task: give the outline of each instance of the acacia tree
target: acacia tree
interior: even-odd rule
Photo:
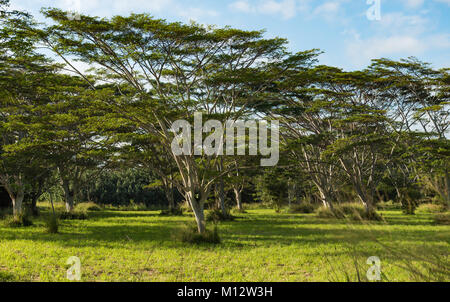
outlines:
[[[47,171],[41,164],[42,151],[32,143],[28,124],[36,115],[33,111],[36,105],[48,102],[48,90],[49,79],[56,69],[55,65],[50,64],[49,60],[35,50],[36,37],[23,29],[34,25],[29,15],[16,12],[1,12],[0,17],[0,139],[0,182],[8,192],[13,204],[14,215],[19,215],[22,211],[22,205],[27,185],[34,184],[35,180],[44,175]]]
[[[449,117],[450,79],[448,69],[435,70],[428,64],[420,61],[415,58],[410,58],[399,61],[384,59],[375,60],[369,69],[377,79],[376,85],[379,95],[384,103],[391,121],[391,128],[395,136],[396,145],[405,150],[404,154],[409,155],[400,167],[408,183],[420,181],[437,193],[443,201],[449,204],[450,200],[449,144],[447,138],[450,125]]]
[[[200,234],[205,231],[204,216],[204,205],[215,179],[228,172],[228,166],[220,173],[214,172],[218,159],[217,155],[209,155],[196,149],[195,155],[175,155],[171,147],[174,135],[171,131],[172,122],[179,119],[193,121],[194,112],[203,112],[207,118],[212,117],[221,120],[230,119],[234,120],[247,113],[247,105],[261,97],[271,83],[293,65],[303,64],[302,56],[291,56],[285,49],[285,39],[263,39],[260,31],[243,31],[230,28],[219,29],[192,24],[170,23],[143,14],[126,17],[116,16],[109,20],[84,16],[78,21],[67,19],[64,12],[54,9],[44,10],[45,15],[53,19],[58,24],[48,28],[48,36],[44,39],[48,47],[63,58],[71,67],[75,68],[70,59],[73,56],[97,68],[97,74],[105,80],[118,84],[126,83],[134,89],[134,94],[131,99],[125,94],[122,102],[114,104],[122,116],[139,124],[140,129],[157,137],[165,152],[171,155],[180,175],[180,181],[174,180],[174,184],[183,194],[193,209]],[[74,70],[88,80],[81,70]],[[216,109],[220,109],[221,115],[214,114]]]

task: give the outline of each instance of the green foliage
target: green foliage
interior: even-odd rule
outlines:
[[[422,204],[421,204],[417,207],[416,212],[421,213],[439,213],[444,212],[446,211],[446,207],[442,205],[430,203],[424,203]]]
[[[84,212],[78,211],[74,211],[70,212],[63,212],[59,214],[59,219],[62,220],[84,220],[88,219],[88,215]]]
[[[77,212],[81,212],[86,213],[90,211],[101,211],[102,209],[100,206],[92,202],[88,202],[84,203],[80,203],[76,205],[74,211]]]
[[[313,205],[309,203],[303,203],[301,204],[296,204],[291,206],[288,210],[289,213],[294,213],[292,214],[299,213],[303,213],[307,214],[314,213],[316,209],[317,208]]]
[[[177,236],[180,241],[184,243],[195,244],[220,244],[221,240],[218,232],[218,228],[215,224],[213,230],[206,229],[203,234],[198,233],[197,225],[193,224],[189,224],[184,227],[178,230]]]
[[[143,169],[124,169],[122,170],[108,171],[101,174],[97,177],[85,188],[85,192],[89,192],[89,199],[100,205],[107,205],[107,204],[124,207],[129,206],[132,208],[131,200],[135,201],[140,204],[144,204],[148,206],[155,205],[163,206],[167,204],[166,198],[163,191],[158,188],[149,188],[149,184],[154,182],[155,178],[150,172]]]
[[[24,227],[28,227],[33,225],[33,223],[30,217],[30,214],[26,211],[24,211],[24,212],[18,215],[14,215],[8,216],[6,217],[4,222],[6,226],[13,228]]]

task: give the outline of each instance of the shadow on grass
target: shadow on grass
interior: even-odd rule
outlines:
[[[0,282],[11,282],[16,281],[16,277],[12,274],[8,272],[0,270]]]

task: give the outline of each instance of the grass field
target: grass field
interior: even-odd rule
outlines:
[[[429,261],[448,270],[449,254],[450,226],[437,226],[432,224],[431,216],[427,214],[407,216],[398,211],[382,211],[387,223],[349,223],[340,220],[318,219],[312,214],[280,214],[268,209],[259,209],[240,214],[238,220],[219,224],[219,231],[223,242],[218,245],[205,244],[195,245],[181,243],[173,238],[181,226],[192,221],[193,217],[160,217],[157,212],[150,211],[128,212],[111,211],[91,212],[88,220],[61,221],[60,234],[46,234],[43,219],[35,220],[33,226],[25,228],[7,228],[0,224],[0,281],[66,281],[67,259],[74,255],[81,259],[82,281],[349,281],[357,281],[358,271],[362,280],[370,266],[365,261],[370,255],[381,258],[382,281],[417,281],[417,275],[401,266],[409,265],[423,273],[422,278],[427,278],[424,266]],[[448,273],[444,278],[450,281]]]

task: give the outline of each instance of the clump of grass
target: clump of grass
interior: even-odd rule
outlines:
[[[5,220],[5,226],[13,228],[18,227],[26,227],[31,226],[34,224],[33,223],[28,212],[26,211],[24,212],[23,212],[18,215],[7,216]]]
[[[323,218],[328,219],[332,218],[341,219],[346,219],[346,218],[357,221],[369,220],[372,221],[383,221],[383,217],[374,210],[367,212],[365,208],[361,204],[355,203],[343,203],[345,204],[336,205],[332,208],[322,207],[316,210],[316,216],[319,218]]]
[[[426,203],[419,205],[416,210],[417,212],[422,213],[440,213],[445,212],[446,208],[442,205],[430,203]]]
[[[221,240],[218,232],[218,228],[215,224],[213,230],[206,229],[204,233],[202,234],[199,233],[196,224],[189,224],[179,230],[177,234],[178,240],[184,243],[195,244],[209,243],[210,244],[220,244]]]
[[[309,203],[303,203],[301,204],[297,204],[292,206],[288,209],[288,213],[294,214],[299,213],[309,214],[314,212],[316,209],[317,208],[313,205]]]
[[[162,210],[159,215],[162,216],[183,216],[183,209],[180,207],[175,207],[170,209],[164,210]]]
[[[116,207],[114,206],[109,208],[112,210],[121,211],[146,211],[151,210],[143,203],[135,203],[132,199],[129,204],[125,205],[120,205]]]
[[[232,214],[244,214],[248,212],[243,208],[240,209],[236,207],[234,207],[231,211]]]
[[[327,219],[336,218],[336,216],[335,214],[330,208],[322,206],[323,207],[319,207],[316,211],[316,216],[319,218]]]
[[[188,202],[183,202],[180,206],[181,210],[185,213],[192,213],[193,211]]]
[[[97,211],[101,211],[102,209],[100,206],[92,202],[87,202],[85,203],[81,203],[76,205],[75,210],[76,211],[80,212]]]
[[[377,208],[377,209],[382,210],[397,210],[401,209],[401,204],[397,202],[397,203],[391,200],[387,201],[382,201],[376,204]]]
[[[74,211],[70,212],[63,212],[59,214],[59,219],[62,220],[86,220],[88,217],[86,213],[85,212],[77,211]]]
[[[433,218],[434,223],[438,225],[450,225],[450,212],[445,212],[447,213],[439,213],[434,215]]]
[[[232,221],[236,218],[228,211],[225,212],[227,213],[223,213],[221,209],[217,208],[215,208],[206,213],[206,221],[217,223],[217,222],[226,221]]]
[[[55,215],[52,215],[48,216],[45,222],[45,226],[46,230],[47,233],[54,234],[58,233],[59,229],[59,224],[58,217]]]

